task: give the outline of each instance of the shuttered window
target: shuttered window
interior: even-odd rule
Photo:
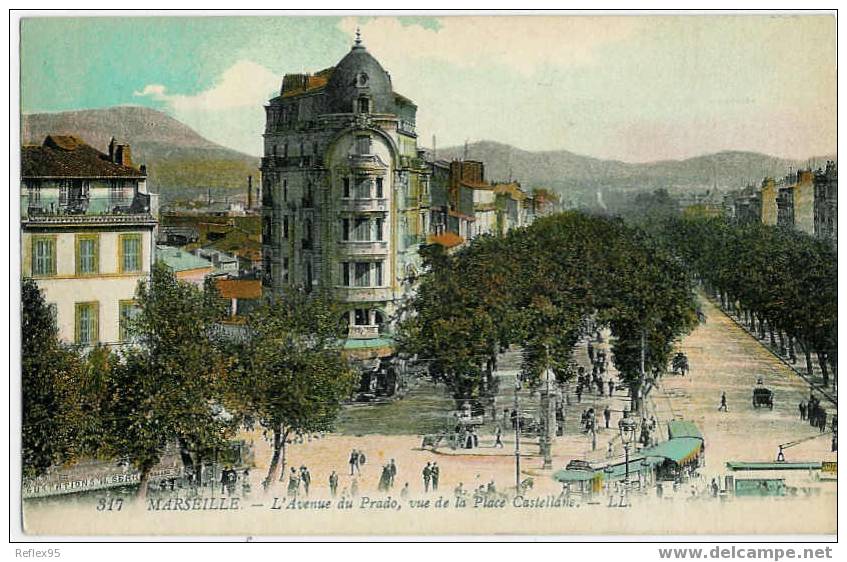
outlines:
[[[140,272],[142,265],[142,255],[141,234],[125,234],[120,236],[119,245],[120,256],[119,257],[120,268],[121,272],[126,273]]]
[[[81,235],[76,236],[76,249],[75,253],[76,261],[76,271],[77,275],[89,275],[99,273],[99,239],[98,235]]]
[[[39,236],[32,239],[32,262],[31,267],[33,276],[54,276],[56,273],[56,241],[55,237],[49,236]]]
[[[99,303],[95,302],[87,302],[85,303],[76,303],[75,308],[75,343],[82,345],[95,345],[99,340]]]

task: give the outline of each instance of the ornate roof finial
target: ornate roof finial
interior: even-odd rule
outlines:
[[[360,29],[357,25],[355,36],[356,34],[355,45],[358,46],[362,44]]]

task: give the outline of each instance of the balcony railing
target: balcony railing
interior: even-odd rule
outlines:
[[[21,199],[21,214],[23,219],[48,218],[61,218],[95,216],[101,217],[146,215],[151,213],[151,195],[144,193],[136,193],[130,197],[98,196],[86,196],[64,197],[41,194],[36,198],[25,194]]]
[[[336,286],[335,293],[339,301],[349,303],[386,301],[392,299],[392,289],[389,287],[354,287]]]
[[[348,338],[353,339],[373,339],[379,337],[379,326],[373,325],[350,325],[348,332]]]
[[[372,154],[353,154],[348,156],[348,163],[351,168],[368,169],[380,169],[389,167],[376,155]]]
[[[388,200],[385,198],[344,198],[340,200],[340,207],[342,210],[353,211],[379,211],[383,212],[388,210]]]
[[[385,241],[340,241],[339,245],[341,252],[350,255],[360,255],[383,254],[388,253],[388,243]]]

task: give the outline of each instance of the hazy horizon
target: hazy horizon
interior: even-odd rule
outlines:
[[[723,151],[757,152],[794,160],[836,153],[836,106],[835,19],[832,15],[698,15],[580,16],[388,16],[298,17],[288,16],[24,18],[21,23],[21,112],[34,113],[135,105],[163,110],[214,142],[250,154],[260,155],[266,101],[278,94],[284,73],[313,72],[336,64],[349,50],[356,27],[360,26],[364,44],[392,76],[393,88],[418,104],[417,127],[421,144],[430,144],[434,133],[439,146],[459,146],[467,139],[488,139],[535,152],[557,150],[634,163],[682,159]]]

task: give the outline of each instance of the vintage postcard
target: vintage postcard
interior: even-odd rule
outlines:
[[[19,46],[19,139],[12,151],[20,273],[11,282],[20,299],[20,350],[12,349],[13,401],[20,400],[20,455],[12,474],[23,533],[30,537],[217,537],[798,535],[834,538],[837,531],[837,33],[835,12],[512,14],[151,14],[125,13],[15,14]]]

